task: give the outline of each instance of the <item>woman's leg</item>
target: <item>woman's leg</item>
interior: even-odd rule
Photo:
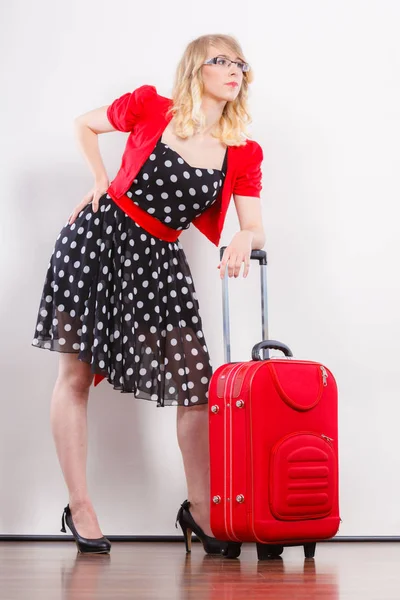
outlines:
[[[102,536],[94,509],[88,494],[86,476],[87,444],[87,406],[89,391],[93,376],[89,365],[77,359],[77,354],[60,354],[59,373],[52,396],[51,411],[51,422],[53,435],[60,464],[69,493],[69,503],[75,527],[81,536],[88,538],[98,538]]]
[[[210,526],[209,493],[209,441],[208,418],[208,404],[187,407],[179,406],[177,412],[177,434],[178,442],[182,455],[188,490],[188,499],[191,504],[190,510],[194,519],[207,535],[213,536]]]

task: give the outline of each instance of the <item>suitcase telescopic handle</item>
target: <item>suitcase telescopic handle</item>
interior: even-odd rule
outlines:
[[[262,351],[266,349],[274,349],[282,351],[287,357],[294,357],[289,347],[282,343],[278,341],[272,340],[264,340],[254,346],[252,350],[252,360],[258,361],[263,359],[262,355]]]
[[[252,250],[250,258],[253,260],[258,260],[260,264],[260,266],[263,265],[267,265],[267,255],[266,251],[262,250]],[[222,260],[224,252],[226,249],[225,245],[224,247],[221,247],[220,252],[220,260]]]
[[[267,253],[263,250],[253,250],[250,255],[251,260],[258,260],[260,267],[261,299],[262,333],[262,340],[268,340],[268,316],[267,293]],[[224,278],[222,282],[223,312],[224,355],[226,364],[231,362],[230,326],[229,311],[228,280],[228,271],[226,270]],[[226,246],[220,248],[220,261],[226,249]],[[263,352],[265,358],[270,357],[267,348]]]

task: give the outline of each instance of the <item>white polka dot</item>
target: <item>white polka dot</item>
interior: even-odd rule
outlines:
[[[198,396],[192,396],[191,398],[191,402],[195,403],[198,402],[199,399]]]
[[[58,341],[60,345],[64,345],[66,342],[67,341],[63,338],[60,338]]]
[[[169,194],[165,192],[161,194],[161,198],[165,200],[168,199],[169,195]]]
[[[196,366],[196,367],[198,370],[202,370],[204,367],[205,366],[201,363],[197,363]]]
[[[126,374],[129,376],[131,376],[133,373],[134,372],[132,368],[128,368],[130,369],[127,369]]]
[[[192,354],[196,356],[197,354],[198,356],[198,350],[196,348],[192,348],[191,351]]]
[[[64,262],[67,263],[68,263],[70,259],[69,256],[65,256],[64,258]]]
[[[201,383],[206,384],[208,383],[208,378],[206,377],[202,377],[201,379]]]
[[[104,369],[105,365],[105,363],[102,359],[100,362],[99,360],[99,367],[102,369]]]
[[[149,194],[148,195],[147,193],[146,198],[148,201],[152,201],[153,199],[153,195]]]
[[[170,178],[171,182],[174,182],[174,184],[177,180],[178,179],[176,175],[171,175]]]
[[[168,160],[164,162],[165,166],[170,167],[172,166],[172,162],[169,160]]]
[[[182,204],[181,203],[178,207],[179,210],[182,211],[186,209],[186,206]]]
[[[74,343],[72,347],[74,350],[79,350],[80,346],[79,343]]]
[[[158,186],[162,186],[164,183],[162,179],[158,179],[157,178],[156,183]]]
[[[170,213],[172,209],[170,208],[172,207],[166,206],[164,208],[164,212],[169,213]]]
[[[209,192],[208,191],[208,186],[204,185],[202,187],[202,191],[205,193]]]
[[[65,306],[63,304],[59,304],[61,305],[58,305],[57,309],[61,312],[63,312],[65,310]]]
[[[116,357],[116,359],[118,362],[122,360],[122,354],[120,353],[118,353]]]
[[[100,330],[104,329],[103,328],[103,324],[104,323],[100,322],[97,324],[97,328]]]
[[[189,191],[190,195],[195,196],[196,194],[196,190],[194,188],[190,188]]]
[[[189,180],[190,176],[189,172],[185,171],[184,170],[183,175],[187,180],[188,178]]]
[[[153,161],[156,159],[156,156],[153,152],[149,157],[150,160]]]
[[[196,172],[195,170],[196,175],[200,177],[201,175],[202,177],[202,171],[200,169],[196,169]]]
[[[181,197],[183,196],[183,192],[179,190],[178,190],[175,192],[177,197]]]
[[[43,329],[43,324],[41,323],[39,323],[36,328],[38,332],[39,331],[42,331]]]

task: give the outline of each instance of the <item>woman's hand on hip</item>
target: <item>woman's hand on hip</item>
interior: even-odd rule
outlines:
[[[96,181],[94,186],[90,192],[84,196],[83,200],[77,205],[71,214],[68,220],[68,224],[71,225],[76,219],[79,214],[88,204],[92,203],[93,212],[96,213],[99,207],[99,200],[101,196],[105,194],[109,186],[109,180],[103,180],[101,181]]]
[[[226,269],[228,269],[228,276],[238,278],[242,264],[244,264],[243,277],[246,278],[248,274],[250,266],[250,257],[252,249],[252,244],[254,233],[248,230],[240,230],[233,238],[231,242],[224,252],[221,262],[218,266],[220,269],[220,276],[222,280],[225,275]]]

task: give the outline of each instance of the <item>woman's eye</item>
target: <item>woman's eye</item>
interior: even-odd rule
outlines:
[[[226,59],[222,58],[218,58],[217,60],[217,64],[223,66],[225,66],[227,62]]]

